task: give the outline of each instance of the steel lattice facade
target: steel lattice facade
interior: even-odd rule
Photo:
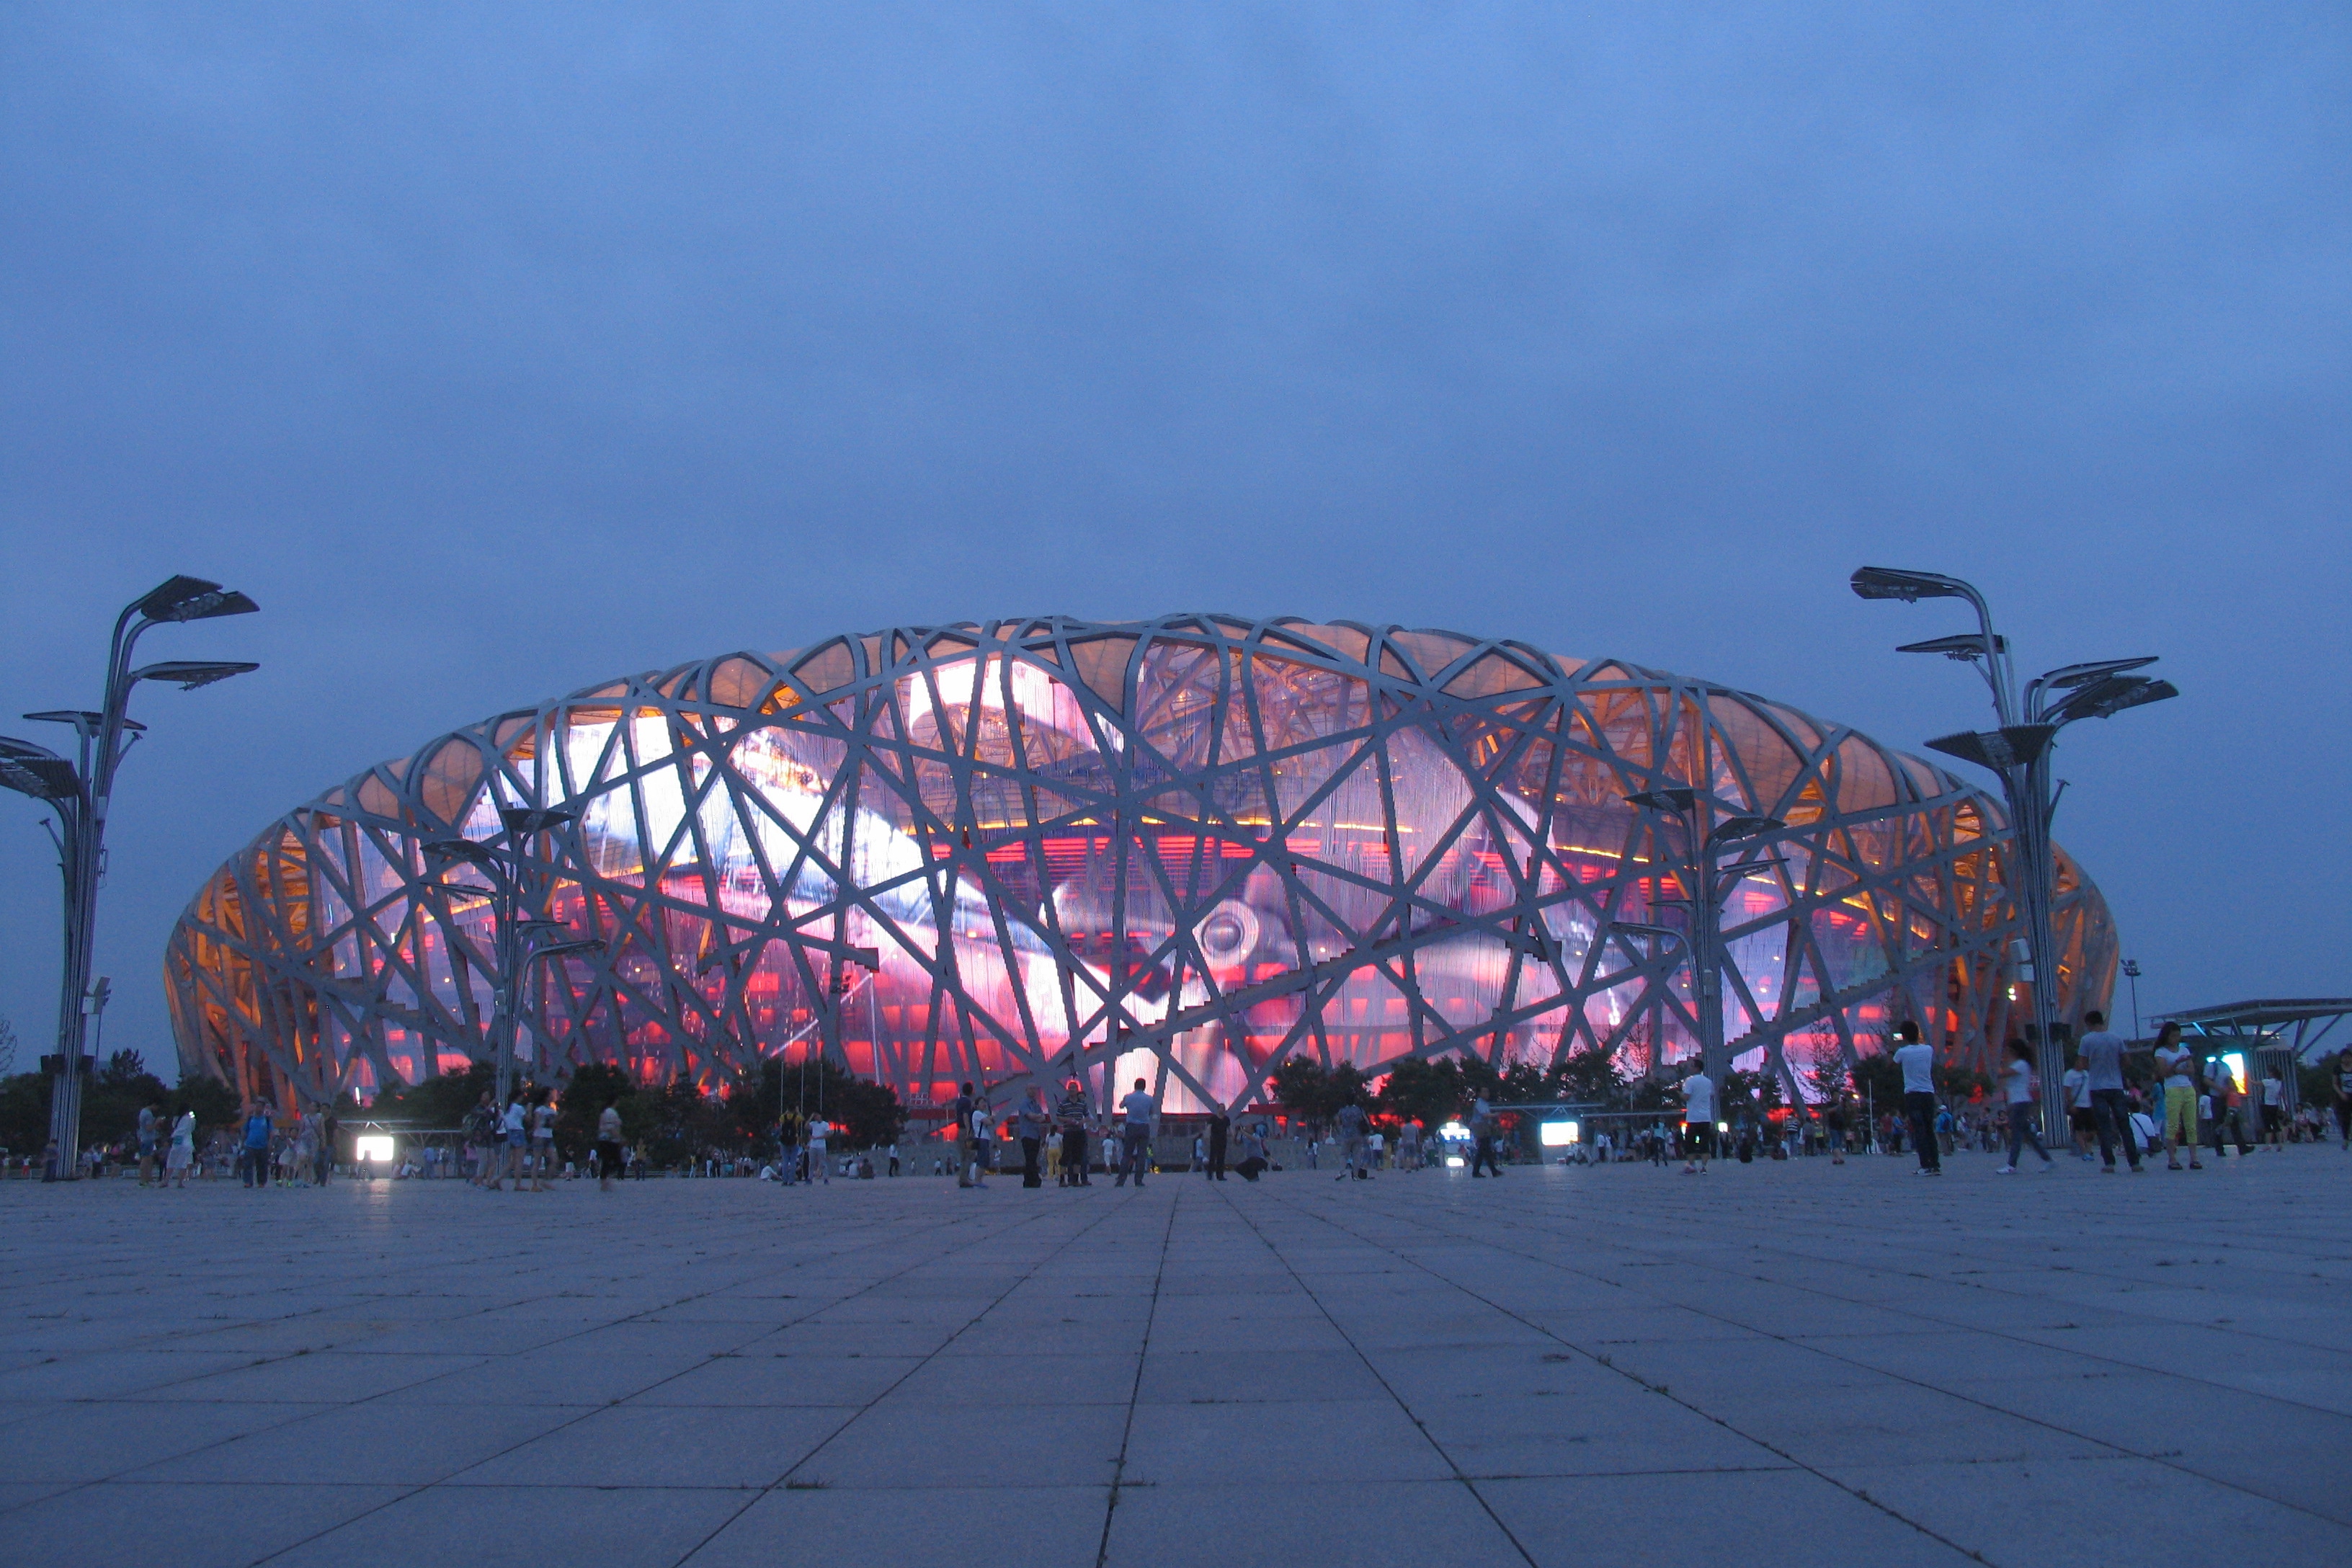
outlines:
[[[1725,1033],[1745,1065],[1790,1066],[1916,1016],[1950,1059],[1973,1065],[2032,1016],[2010,955],[2021,925],[2002,886],[2011,837],[1999,803],[1927,763],[1758,697],[1615,661],[1565,661],[1522,644],[1371,626],[1194,616],[1119,625],[1053,618],[887,630],[780,656],[732,655],[618,681],[443,737],[288,814],[205,884],[171,939],[165,965],[183,1068],[279,1100],[373,1090],[483,1058],[496,981],[490,910],[429,868],[419,846],[436,836],[500,837],[499,806],[559,805],[579,813],[572,828],[532,842],[546,917],[607,946],[534,970],[518,1054],[542,1079],[590,1059],[723,1089],[772,1057],[824,1050],[923,1105],[971,1078],[1003,1087],[1081,1069],[1094,1086],[1150,1077],[1174,1111],[1251,1103],[1291,1053],[1365,1068],[1458,1051],[1503,1064],[1601,1047],[1638,1074],[1693,1050],[1692,975],[1673,945],[1655,952],[1612,924],[1679,921],[1676,826],[1626,804],[1629,793],[1694,783],[1726,810],[1779,817],[1770,867],[1737,885],[1725,908]],[[2105,1005],[2116,948],[2098,891],[2059,857],[2060,1016]]]

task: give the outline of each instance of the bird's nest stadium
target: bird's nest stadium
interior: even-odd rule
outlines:
[[[1690,822],[1626,797],[1684,787],[1707,816],[1769,818],[1720,909],[1723,1032],[1740,1065],[1789,1074],[1822,1054],[1871,1050],[1895,1018],[1918,1019],[1949,1061],[1978,1066],[2032,1016],[2008,880],[2012,838],[2000,802],[1926,762],[1757,696],[1618,661],[1564,659],[1520,643],[1365,625],[1196,615],[1114,625],[1051,618],[890,629],[779,655],[731,654],[614,681],[452,733],[357,775],[275,821],[199,890],[169,942],[165,969],[183,1071],[213,1074],[243,1095],[312,1103],[486,1060],[502,963],[516,969],[516,1058],[546,1081],[591,1061],[724,1090],[773,1058],[823,1054],[924,1106],[969,1079],[1009,1088],[1079,1072],[1097,1089],[1143,1075],[1175,1112],[1258,1102],[1275,1068],[1296,1055],[1377,1075],[1400,1058],[1462,1053],[1503,1065],[1601,1048],[1639,1076],[1696,1049],[1694,976],[1683,944],[1627,928],[1685,927],[1695,915]],[[2105,1005],[2116,951],[2104,900],[2064,854],[2057,856],[2058,1017]],[[516,869],[521,902],[495,903],[445,843],[462,836]]]

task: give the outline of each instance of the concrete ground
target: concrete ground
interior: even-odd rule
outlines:
[[[1715,1169],[1516,1170],[1500,1182],[1432,1172],[1349,1184],[1296,1171],[1251,1185],[1164,1175],[1142,1190],[963,1192],[930,1177],[784,1190],[750,1181],[670,1181],[494,1197],[449,1182],[143,1193],[129,1184],[0,1186],[0,1563],[216,1564],[770,1564],[814,1557],[871,1564],[1720,1563],[1724,1561],[2081,1565],[2352,1561],[2352,1158],[2302,1147],[2186,1173],[2102,1178],[2087,1165],[1997,1178],[1993,1157],[1958,1155],[1940,1182],[1887,1157]]]

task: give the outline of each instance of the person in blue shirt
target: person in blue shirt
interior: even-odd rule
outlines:
[[[265,1101],[254,1101],[245,1122],[240,1173],[245,1187],[266,1189],[269,1182],[268,1158],[274,1125]]]

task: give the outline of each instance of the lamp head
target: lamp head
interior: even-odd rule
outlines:
[[[558,957],[593,952],[604,952],[607,946],[602,939],[590,938],[539,946],[531,950],[531,956],[538,958]]]
[[[139,601],[136,609],[149,620],[159,622],[183,622],[256,612],[259,606],[242,592],[224,589],[217,584],[186,575],[174,575]]]
[[[490,867],[495,861],[494,853],[487,847],[460,836],[425,840],[420,847],[425,858],[443,867],[460,862],[479,867]]]
[[[2058,726],[2052,724],[2011,726],[1998,731],[1958,733],[1927,741],[1928,748],[1997,772],[2034,763],[2046,752]]]
[[[2108,676],[2139,668],[2157,661],[2158,655],[2075,664],[2053,669],[2038,678],[2036,685],[2054,689],[2079,688]]]
[[[79,798],[80,782],[72,763],[22,742],[10,742],[19,750],[0,751],[0,786],[37,799],[60,803]]]
[[[132,680],[159,680],[175,682],[184,690],[190,690],[257,669],[257,663],[247,661],[169,661],[143,667],[131,672]]]
[[[1717,826],[1711,837],[1711,841],[1725,841],[1753,837],[1783,828],[1786,822],[1775,817],[1753,815],[1731,816]]]
[[[1690,812],[1697,799],[1697,792],[1688,787],[1675,786],[1632,794],[1622,797],[1629,803],[1642,809],[1679,814]]]
[[[1685,940],[1684,933],[1673,928],[1641,922],[1617,921],[1610,923],[1609,930],[1613,934],[1643,937],[1654,940],[1670,940],[1679,942]]]
[[[1896,652],[1920,654],[1940,654],[1955,661],[1972,662],[1983,658],[1985,639],[1979,635],[1956,634],[1897,647]],[[2007,653],[2006,637],[1996,634],[1992,639],[1995,653],[2003,655]]]
[[[545,832],[575,821],[579,813],[575,811],[559,808],[502,807],[498,814],[509,833],[520,837]]]
[[[2066,721],[2088,718],[2106,719],[2126,710],[2179,696],[2179,689],[2168,681],[2132,678],[2092,688],[2086,699],[2066,704]]]
[[[1853,573],[1849,582],[1856,595],[1867,600],[1890,599],[1916,602],[1922,598],[1952,597],[1973,597],[1973,590],[1963,581],[1938,574],[1869,566],[1864,566]]]

